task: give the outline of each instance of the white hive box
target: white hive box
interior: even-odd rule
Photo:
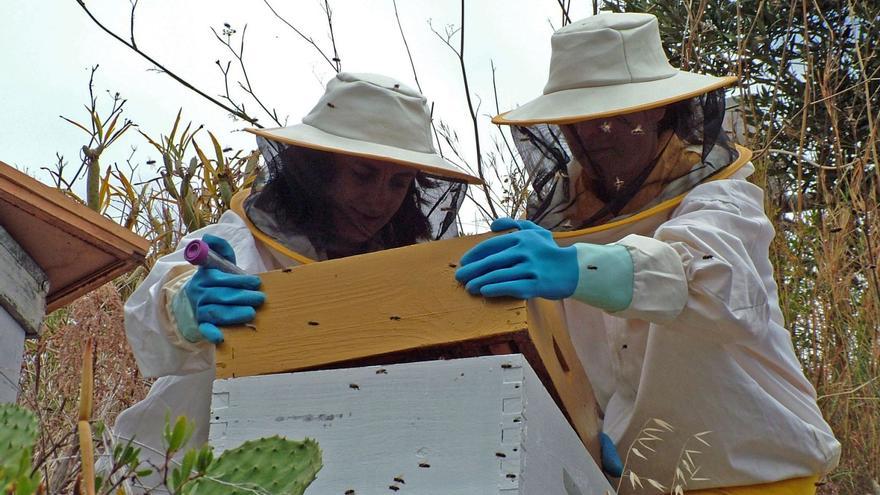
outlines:
[[[210,442],[218,452],[235,447],[248,440],[278,434],[292,439],[315,438],[323,452],[323,468],[305,494],[357,495],[403,493],[434,495],[520,494],[527,495],[601,495],[615,493],[525,358],[519,354],[353,368],[233,378],[215,381]]]

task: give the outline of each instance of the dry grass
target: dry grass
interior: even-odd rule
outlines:
[[[23,367],[19,402],[37,413],[40,423],[41,436],[36,450],[37,464],[41,465],[51,493],[67,493],[72,489],[80,470],[80,455],[75,436],[82,369],[82,346],[90,338],[95,342],[94,403],[93,419],[111,425],[119,412],[144,397],[150,384],[141,377],[125,338],[122,320],[123,302],[115,285],[108,284],[78,300],[63,310],[53,313],[45,325],[42,337],[37,341],[28,342],[26,358]]]

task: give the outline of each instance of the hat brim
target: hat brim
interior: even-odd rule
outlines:
[[[451,162],[437,154],[420,152],[333,135],[307,124],[299,124],[294,126],[272,129],[245,129],[247,131],[272,141],[324,151],[392,163],[425,172],[431,175],[462,181],[473,184],[482,184],[482,180],[463,171]]]
[[[698,96],[716,89],[735,84],[739,80],[735,77],[718,77],[681,71],[669,78],[652,81],[570,89],[543,95],[515,109],[494,117],[491,122],[502,125],[564,124],[630,113],[659,107]]]

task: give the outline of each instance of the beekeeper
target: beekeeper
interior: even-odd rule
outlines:
[[[253,130],[267,165],[253,188],[237,194],[219,222],[185,236],[178,251],[160,259],[125,305],[125,329],[139,367],[145,377],[159,377],[144,400],[119,414],[114,431],[121,441],[132,439],[142,450],[142,459],[162,467],[165,457],[162,436],[167,414],[173,419],[183,414],[196,424],[190,447],[207,442],[214,363],[214,345],[223,341],[222,326],[249,322],[266,297],[256,275],[239,275],[190,266],[183,258],[183,248],[191,239],[204,239],[212,249],[250,274],[316,261],[359,254],[457,235],[455,219],[468,183],[480,182],[435,152],[430,131],[430,113],[425,96],[397,81],[380,75],[340,73],[328,83],[325,94],[299,125],[269,130]]]
[[[499,219],[492,224],[493,231],[514,230],[483,242],[464,255],[455,277],[474,295],[562,299],[571,336],[589,377],[604,417],[604,431],[616,445],[623,462],[623,493],[814,494],[817,479],[836,466],[841,448],[817,407],[815,390],[802,371],[783,320],[768,250],[775,232],[763,209],[763,190],[745,180],[754,171],[749,150],[731,143],[720,127],[725,113],[723,88],[736,83],[735,77],[715,77],[678,70],[668,63],[661,42],[657,19],[651,14],[603,13],[566,26],[553,34],[549,78],[541,96],[492,120],[511,127],[533,180],[527,220]]]

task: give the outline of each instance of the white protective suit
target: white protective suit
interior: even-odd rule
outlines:
[[[678,467],[690,480],[685,489],[741,486],[820,475],[836,467],[841,448],[817,407],[815,390],[803,374],[780,310],[768,249],[775,232],[763,209],[763,190],[745,180],[754,170],[742,148],[740,159],[718,173],[718,179],[698,185],[681,197],[662,202],[626,219],[584,230],[555,234],[560,245],[582,242],[602,244],[617,243],[626,247],[634,263],[633,300],[627,309],[611,314],[573,299],[564,300],[569,330],[604,415],[604,431],[614,440],[629,472],[658,481],[669,488]],[[700,470],[691,477],[682,461]],[[623,482],[622,493],[631,491],[630,481]],[[646,483],[648,493],[657,493]]]
[[[255,238],[247,223],[234,205],[233,210],[225,212],[219,222],[187,235],[180,243],[179,250],[160,259],[143,282],[125,303],[125,325],[127,336],[141,371],[146,377],[161,377],[152,386],[146,398],[121,413],[114,426],[114,432],[120,441],[132,440],[142,449],[141,460],[160,467],[164,461],[163,433],[167,413],[173,422],[177,416],[185,416],[195,423],[195,431],[185,450],[205,444],[208,439],[214,370],[214,345],[206,342],[194,344],[183,339],[179,334],[167,308],[173,296],[189,278],[194,267],[183,259],[183,249],[189,240],[201,238],[206,233],[226,239],[234,249],[238,266],[249,273],[257,273],[289,267],[303,261],[301,254],[308,259],[317,259],[315,250],[286,255]],[[154,475],[145,479],[145,486],[155,486],[162,480]],[[263,239],[268,239],[265,235],[257,233]]]

